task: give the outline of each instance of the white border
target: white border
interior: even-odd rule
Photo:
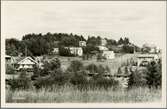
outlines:
[[[122,108],[127,108],[131,107],[136,108],[164,108],[166,105],[166,37],[164,38],[164,42],[162,42],[164,49],[163,47],[162,58],[162,72],[163,70],[162,79],[162,102],[158,103],[5,103],[5,38],[1,32],[1,107],[6,108],[25,108],[49,108],[47,107],[52,108]],[[85,1],[64,1],[61,3],[77,3],[75,2],[85,3]],[[100,2],[105,3],[110,1],[88,1],[88,3],[95,3]],[[57,2],[61,2],[59,1],[54,1]],[[1,16],[1,20],[2,22],[2,18]],[[122,2],[124,1],[119,1]],[[44,2],[43,0],[42,2]]]

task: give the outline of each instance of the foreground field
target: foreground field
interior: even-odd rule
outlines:
[[[161,90],[151,90],[147,88],[135,88],[127,91],[119,90],[115,90],[115,91],[111,89],[107,90],[102,89],[92,90],[81,91],[72,87],[66,87],[55,88],[51,91],[45,89],[37,90],[39,91],[33,90],[21,90],[15,91],[7,90],[6,95],[6,102],[13,103],[65,103],[99,103],[103,102],[108,103],[132,103],[151,102],[160,102],[161,98]]]

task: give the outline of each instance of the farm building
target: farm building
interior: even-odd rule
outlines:
[[[103,56],[107,59],[114,59],[115,57],[115,53],[112,51],[103,51],[102,56]]]
[[[144,54],[137,56],[137,64],[138,66],[142,65],[146,65],[150,62],[154,60],[157,60],[159,58],[158,55],[154,54]]]
[[[79,46],[81,47],[86,46],[86,41],[79,41]]]
[[[30,57],[25,57],[25,58],[16,63],[18,67],[17,66],[17,70],[25,69],[30,70],[32,70],[34,65],[38,64],[35,60]]]

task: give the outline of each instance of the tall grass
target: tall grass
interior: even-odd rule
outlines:
[[[103,102],[108,103],[117,103],[121,102],[125,103],[148,102],[157,102],[161,100],[161,91],[160,89],[152,90],[143,87],[135,88],[134,88],[130,90],[123,90],[117,89],[119,90],[114,90],[111,88],[107,90],[103,89],[104,88],[99,88],[92,90],[91,88],[87,90],[79,90],[76,88],[72,86],[67,86],[69,85],[62,87],[56,87],[52,90],[51,90],[44,88],[43,88],[39,90],[19,90],[13,91],[8,89],[6,95],[6,102],[23,103],[99,103]]]

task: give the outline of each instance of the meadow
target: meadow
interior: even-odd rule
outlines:
[[[145,87],[146,88],[142,87],[134,88],[130,90],[120,90],[122,89],[113,90],[112,88],[107,90],[100,88],[102,89],[97,89],[91,90],[93,89],[83,90],[79,90],[73,87],[69,86],[65,86],[63,87],[58,87],[51,90],[49,90],[45,88],[38,90],[15,90],[17,91],[6,90],[6,102],[11,103],[140,103],[145,102],[143,103],[150,102],[160,102],[161,100],[161,91],[160,89],[152,90]]]
[[[81,90],[72,85],[66,85],[62,86],[56,86],[51,89],[46,88],[36,89],[29,89],[25,90],[19,89],[16,90],[6,89],[6,102],[11,103],[140,103],[145,102],[143,103],[150,102],[161,102],[161,89],[150,89],[147,87],[134,87],[131,89],[123,89],[119,87],[115,88],[103,89],[105,88],[91,88],[91,87],[86,90]],[[92,63],[98,65],[100,64],[104,66],[109,66],[111,74],[115,74],[120,66],[127,64],[130,59],[135,57],[135,54],[123,54],[125,55],[116,54],[116,56],[113,60],[97,61],[95,58],[90,60],[82,60],[82,58],[76,57],[59,57],[61,64],[62,69],[67,69],[65,68],[69,67],[71,61],[75,60],[79,60],[84,64],[82,65],[86,66]],[[54,57],[49,57],[52,58]]]

